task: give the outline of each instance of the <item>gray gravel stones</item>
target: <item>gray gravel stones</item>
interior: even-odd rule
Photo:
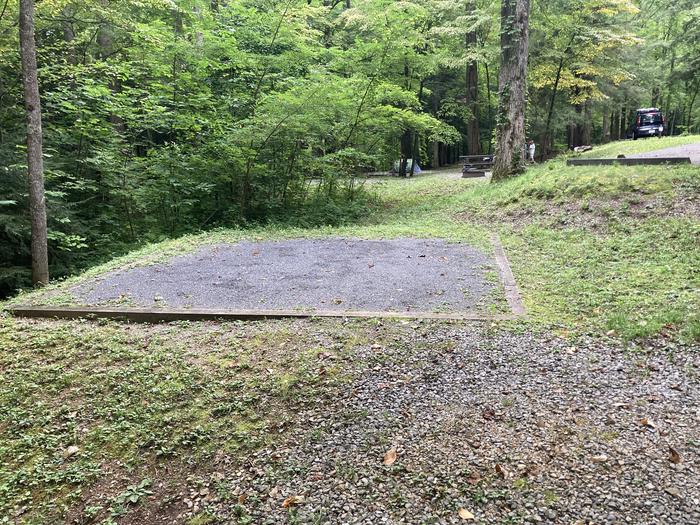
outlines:
[[[320,399],[303,410],[281,445],[257,451],[237,466],[227,466],[224,474],[231,496],[210,509],[225,523],[403,524],[464,523],[458,512],[462,507],[474,514],[476,523],[649,524],[700,524],[700,401],[698,348],[630,349],[590,339],[574,344],[554,336],[509,333],[486,324],[452,325],[426,322],[412,325],[397,323],[390,340],[357,349],[342,365],[356,371],[355,380],[343,387],[333,399]],[[386,467],[382,458],[391,447],[397,447],[398,460]],[[673,462],[669,446],[678,452],[681,462]],[[302,496],[302,501],[284,507],[292,496]]]
[[[168,263],[117,271],[74,289],[73,293],[80,302],[97,305],[122,300],[141,306],[247,309],[293,309],[339,311],[363,310],[376,311],[415,311],[466,312],[487,304],[493,285],[486,274],[495,268],[494,262],[485,254],[465,244],[448,243],[442,240],[400,239],[393,240],[319,239],[235,244],[204,247],[195,253],[174,258]]]

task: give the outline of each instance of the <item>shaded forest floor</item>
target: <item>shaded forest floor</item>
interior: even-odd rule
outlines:
[[[52,287],[48,301],[64,305],[73,299],[66,290],[111,269],[152,263],[214,243],[333,236],[371,238],[423,237],[465,242],[488,251],[491,231],[500,233],[531,317],[526,321],[495,323],[311,320],[246,323],[177,323],[155,326],[83,321],[29,321],[0,316],[0,523],[354,523],[459,523],[474,518],[481,523],[698,523],[700,444],[697,439],[699,350],[700,171],[699,167],[567,168],[560,159],[530,169],[526,175],[499,185],[438,175],[373,184],[378,204],[372,215],[356,225],[309,230],[277,228],[212,232],[151,246]],[[17,301],[48,302],[44,294],[22,295]],[[666,138],[654,146],[675,146]]]

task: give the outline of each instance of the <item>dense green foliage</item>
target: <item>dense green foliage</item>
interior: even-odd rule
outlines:
[[[498,2],[443,0],[270,1],[140,0],[46,0],[37,3],[37,35],[44,119],[51,266],[55,277],[107,258],[137,244],[216,227],[283,222],[298,225],[339,224],[356,218],[367,211],[367,196],[355,178],[368,171],[388,169],[400,155],[418,158],[423,166],[445,164],[466,150],[466,128],[477,119],[483,151],[490,148],[495,116],[498,62]],[[529,134],[561,150],[574,136],[599,142],[621,136],[635,107],[656,104],[666,107],[674,134],[698,128],[700,10],[692,0],[680,0],[669,5],[661,0],[541,0],[533,3]],[[0,296],[28,283],[29,233],[23,141],[24,127],[17,36],[17,1],[8,0],[0,18]],[[465,68],[474,63],[479,67],[476,103],[466,104]]]

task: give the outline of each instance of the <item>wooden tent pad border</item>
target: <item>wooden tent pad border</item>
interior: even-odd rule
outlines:
[[[326,311],[304,310],[258,310],[143,308],[86,306],[65,307],[57,306],[39,306],[25,305],[9,306],[6,310],[15,317],[32,318],[77,319],[110,319],[149,323],[181,321],[248,321],[284,319],[334,318],[421,320],[486,321],[509,321],[521,319],[527,315],[518,288],[498,235],[492,233],[491,240],[494,249],[495,259],[504,289],[504,294],[512,312],[508,314],[485,314],[468,312],[460,313],[423,312],[419,311]]]
[[[519,315],[490,315],[424,312],[336,311],[254,310],[177,309],[155,308],[136,309],[132,308],[72,307],[31,306],[18,306],[8,308],[9,312],[16,317],[70,319],[107,319],[124,320],[133,322],[154,323],[180,321],[249,321],[285,319],[334,318],[380,319],[419,320],[489,321],[505,321],[521,319]]]

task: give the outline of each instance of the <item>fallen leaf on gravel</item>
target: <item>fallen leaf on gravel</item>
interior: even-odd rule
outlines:
[[[653,421],[647,418],[642,418],[638,421],[641,425],[655,430],[656,426]]]
[[[474,520],[475,518],[474,514],[464,508],[460,508],[458,513],[460,518],[463,520]]]
[[[671,495],[676,497],[680,497],[681,494],[679,489],[675,487],[669,487],[665,489],[666,492]]]
[[[238,503],[241,505],[245,504],[245,503],[247,499],[247,495],[243,494],[242,494],[238,496]]]
[[[669,458],[671,462],[675,464],[679,464],[681,461],[681,457],[679,453],[672,447],[669,444],[669,454],[670,454]]]
[[[304,496],[290,496],[283,501],[283,507],[285,508],[289,508],[296,505],[303,503],[305,500]]]
[[[392,447],[390,450],[385,453],[383,462],[385,466],[390,466],[394,464],[397,458],[397,451],[396,447]]]
[[[491,407],[487,407],[483,409],[482,413],[482,417],[486,420],[490,420],[494,419],[496,415],[495,410]]]
[[[506,469],[500,464],[496,464],[495,469],[496,473],[500,476],[505,479],[507,476],[508,478],[508,473]]]

